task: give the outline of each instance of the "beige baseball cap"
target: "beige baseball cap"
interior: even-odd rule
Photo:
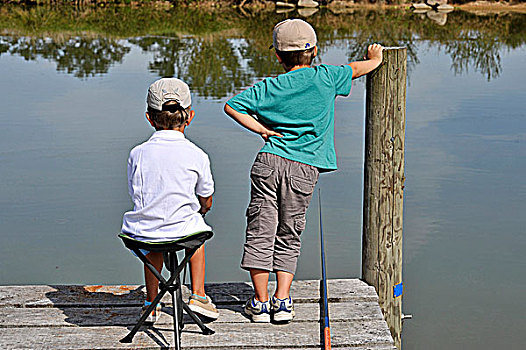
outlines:
[[[274,27],[273,34],[273,47],[280,51],[296,51],[309,49],[315,46],[317,42],[316,33],[312,26],[308,23],[300,19],[288,19],[279,23]]]
[[[191,105],[191,98],[189,86],[181,80],[176,78],[162,78],[151,84],[148,90],[147,101],[148,106],[161,112],[163,104],[169,101],[176,101],[185,109]]]

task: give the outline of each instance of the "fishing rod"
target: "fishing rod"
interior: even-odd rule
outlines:
[[[323,286],[322,290],[324,306],[324,350],[331,350],[330,332],[329,315],[328,303],[327,288],[326,269],[325,262],[324,241],[323,232],[322,218],[321,199],[321,189],[318,187],[319,212],[320,218],[320,226],[321,258],[322,278]]]

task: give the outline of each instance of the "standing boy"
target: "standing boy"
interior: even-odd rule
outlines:
[[[153,83],[149,88],[147,98],[148,109],[145,116],[155,131],[149,140],[132,149],[128,161],[128,178],[129,192],[134,204],[134,209],[124,214],[122,232],[138,240],[154,242],[175,240],[197,232],[212,230],[204,221],[203,215],[211,209],[214,186],[208,155],[184,137],[184,131],[196,114],[191,108],[191,97],[188,85],[177,78],[163,78]],[[201,246],[190,259],[190,266],[192,294],[189,301],[189,306],[194,312],[212,319],[217,319],[219,313],[204,290],[205,270],[205,246]],[[158,280],[145,265],[144,269],[147,294],[145,304],[145,309],[158,294]],[[160,273],[163,267],[163,253],[142,251]],[[159,304],[146,321],[154,322],[158,319],[161,308]]]
[[[294,310],[290,290],[301,246],[300,235],[305,227],[305,214],[320,172],[336,170],[336,155],[334,145],[334,102],[336,96],[350,94],[352,79],[364,75],[378,67],[382,60],[382,46],[375,44],[368,46],[368,59],[339,66],[325,65],[311,66],[313,58],[317,55],[316,34],[313,28],[304,20],[292,19],[278,23],[273,29],[273,43],[278,61],[287,72],[274,78],[267,78],[232,98],[225,105],[225,112],[242,126],[258,134],[265,140],[265,144],[257,156],[251,170],[251,200],[247,210],[247,221],[246,238],[241,267],[249,271],[256,294],[246,302],[245,311],[254,322],[270,322],[272,313],[275,322],[288,322],[294,318]],[[268,293],[269,272],[276,272],[277,287],[271,300]]]

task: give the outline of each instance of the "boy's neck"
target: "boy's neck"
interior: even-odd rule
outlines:
[[[312,66],[310,65],[296,65],[298,66],[294,66],[290,69],[285,71],[288,72],[296,70],[303,68],[308,68]]]
[[[170,129],[166,128],[155,128],[156,131],[169,130],[178,131],[184,134],[185,126],[180,126],[182,127]]]

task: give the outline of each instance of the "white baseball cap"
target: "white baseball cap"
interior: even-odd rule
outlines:
[[[306,50],[312,48],[316,45],[317,41],[315,30],[313,28],[310,24],[300,19],[287,19],[275,25],[273,32],[273,47],[280,51],[293,51]]]
[[[161,112],[163,104],[169,101],[175,101],[179,103],[182,108],[188,108],[191,104],[191,99],[190,90],[187,84],[181,80],[176,78],[162,78],[151,84],[148,90],[147,101],[148,106]]]

